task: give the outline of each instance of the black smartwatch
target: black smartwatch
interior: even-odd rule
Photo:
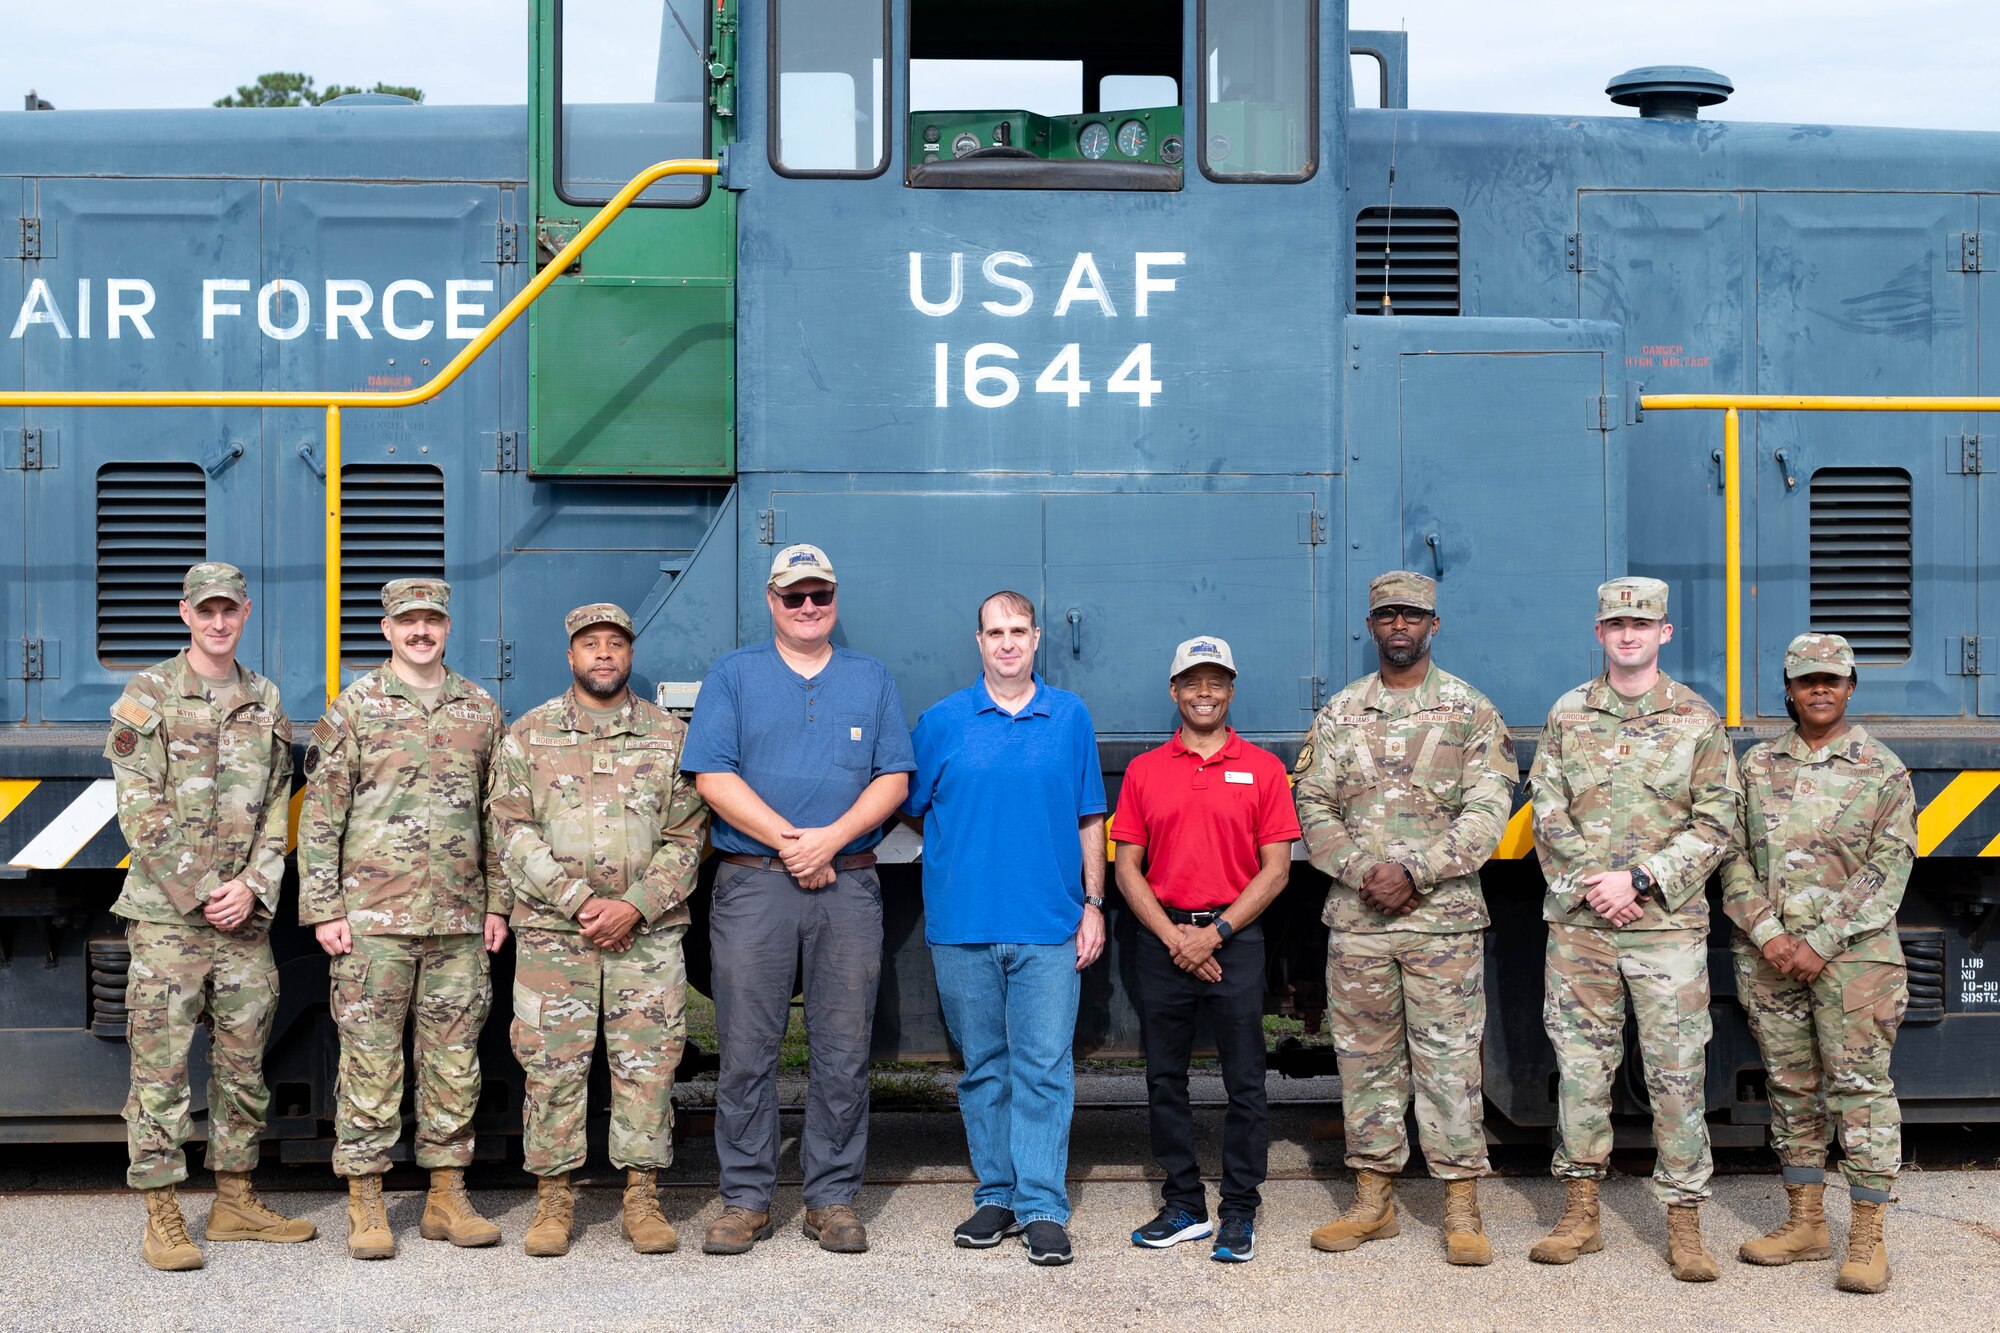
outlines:
[[[1644,866],[1640,865],[1633,868],[1630,872],[1631,883],[1639,899],[1656,895],[1656,882]]]
[[[1218,916],[1212,923],[1219,936],[1220,942],[1225,943],[1229,941],[1236,932],[1233,926],[1225,919]]]

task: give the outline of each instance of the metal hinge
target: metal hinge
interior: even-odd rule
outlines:
[[[520,466],[518,453],[519,437],[518,432],[502,431],[496,433],[495,471],[510,472],[518,471]]]
[[[1975,273],[1984,271],[1982,251],[1983,234],[1976,232],[1955,234],[1949,271]]]
[[[45,666],[44,643],[40,638],[22,639],[21,680],[39,680],[44,678]]]
[[[39,428],[24,428],[21,433],[21,444],[18,467],[22,470],[41,470],[44,466],[43,431]]]
[[[42,259],[42,231],[41,220],[37,217],[24,217],[19,218],[20,228],[20,237],[18,257],[24,259]]]
[[[511,640],[502,639],[482,640],[482,647],[492,651],[492,668],[490,672],[482,673],[482,678],[498,681],[510,680],[514,674],[512,669],[514,644]]]
[[[1970,676],[1985,675],[1984,662],[1993,660],[1990,637],[1958,636],[1956,640],[1956,654],[1952,654],[1948,643],[1948,662],[1956,659],[1956,669],[1948,668],[1948,674]]]
[[[496,261],[501,264],[512,264],[518,262],[518,224],[503,221],[498,224],[496,244]]]
[[[1953,474],[1968,475],[1977,475],[1983,473],[1983,436],[1976,434],[1962,434],[1959,438],[1958,466],[1949,469]]]
[[[1300,689],[1301,707],[1304,711],[1316,712],[1324,702],[1325,679],[1317,676],[1299,677]]]
[[[1624,413],[1624,401],[1605,395],[1586,397],[1586,429],[1609,431],[1620,428]]]
[[[773,508],[768,508],[759,512],[758,521],[758,540],[760,544],[775,545],[781,541],[784,534],[784,512]]]
[[[1327,516],[1325,511],[1309,510],[1300,513],[1298,519],[1298,539],[1301,544],[1314,545],[1323,544],[1327,539]]]
[[[1565,238],[1566,250],[1566,268],[1570,271],[1582,273],[1589,270],[1585,252],[1585,233],[1578,232],[1567,234]]]

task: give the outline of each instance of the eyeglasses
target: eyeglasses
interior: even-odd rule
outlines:
[[[1377,609],[1370,613],[1370,618],[1374,623],[1385,626],[1400,621],[1411,624],[1419,624],[1425,619],[1430,617],[1432,613],[1418,608],[1398,606],[1390,606]]]
[[[809,599],[815,607],[823,608],[833,604],[836,594],[836,589],[825,589],[811,592],[779,592],[775,594],[787,610],[798,610]]]

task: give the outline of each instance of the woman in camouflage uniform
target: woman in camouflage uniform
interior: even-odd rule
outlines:
[[[1848,1249],[1835,1285],[1846,1291],[1881,1292],[1890,1279],[1882,1222],[1900,1160],[1900,1113],[1890,1075],[1890,1052],[1907,1003],[1907,979],[1894,919],[1915,857],[1915,801],[1908,772],[1894,754],[1845,717],[1856,684],[1853,650],[1839,635],[1807,633],[1791,641],[1785,659],[1787,710],[1796,724],[1781,736],[1753,747],[1743,759],[1744,823],[1723,868],[1724,908],[1737,928],[1731,941],[1740,996],[1767,1066],[1773,1142],[1782,1166],[1790,1215],[1770,1234],[1742,1244],[1742,1261],[1769,1266],[1830,1258],[1832,1250],[1822,1204],[1830,1120],[1838,1119],[1853,1210]]]

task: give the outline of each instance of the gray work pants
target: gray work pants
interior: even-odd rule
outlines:
[[[851,1204],[863,1180],[868,1120],[868,1055],[882,959],[883,929],[880,882],[874,868],[839,873],[834,883],[819,891],[804,890],[789,874],[724,863],[716,876],[711,902],[712,984],[720,1051],[715,1132],[722,1202],[768,1212],[777,1176],[780,1139],[776,1079],[781,1040],[787,1026],[795,967],[801,959],[810,1066],[801,1152],[806,1207]]]

